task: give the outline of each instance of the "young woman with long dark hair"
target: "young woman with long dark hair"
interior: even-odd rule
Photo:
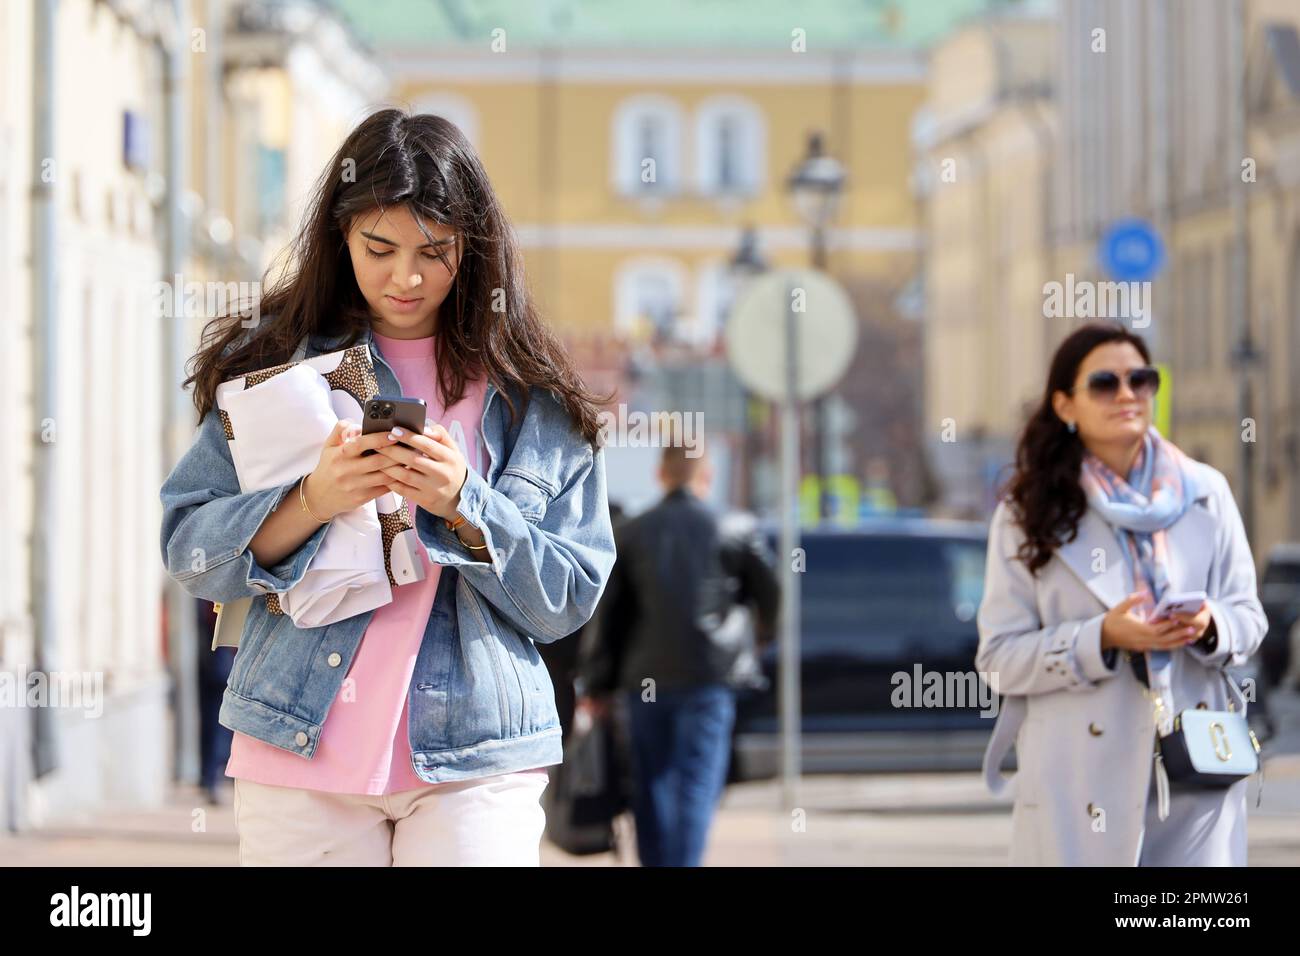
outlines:
[[[1166,716],[1152,705],[1157,696],[1168,709],[1228,710],[1232,697],[1223,668],[1243,663],[1258,647],[1268,626],[1256,593],[1255,564],[1226,477],[1208,465],[1188,458],[1151,424],[1152,402],[1161,380],[1142,338],[1117,324],[1085,324],[1065,338],[1052,359],[1043,396],[1021,435],[1012,476],[991,520],[984,598],[979,610],[977,668],[993,679],[1005,702],[985,760],[985,775],[995,793],[1007,788],[998,766],[1014,742],[1017,758],[1011,856],[1016,864],[1245,865],[1247,778],[1222,789],[1163,789],[1163,771],[1154,758],[1156,734]],[[1209,595],[1197,609],[1155,618],[1156,603],[1166,595],[1198,591]]]
[[[191,594],[219,603],[253,597],[221,708],[220,722],[236,732],[227,774],[234,777],[241,864],[537,864],[544,819],[539,797],[562,753],[553,687],[535,645],[568,636],[591,616],[615,559],[595,396],[589,392],[530,299],[516,242],[479,158],[461,132],[444,118],[386,109],[367,117],[346,139],[323,173],[286,272],[260,303],[261,322],[230,314],[210,323],[190,376],[200,423],[195,443],[163,485],[162,549],[169,571]],[[339,421],[310,473],[281,487],[241,493],[215,399],[218,384],[255,370],[360,344],[368,344],[380,392],[424,398],[429,414],[424,433],[387,432],[362,436],[357,422]],[[393,588],[392,602],[330,625],[300,629],[273,601],[302,579],[331,519],[392,491],[404,498],[418,538],[425,579]]]

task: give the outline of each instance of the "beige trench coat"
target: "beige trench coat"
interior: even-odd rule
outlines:
[[[1061,546],[1034,578],[1015,556],[1023,535],[1003,501],[991,521],[984,596],[977,617],[980,640],[975,664],[1005,698],[984,767],[990,790],[1014,793],[1011,863],[1037,865],[1245,865],[1246,779],[1225,790],[1173,791],[1169,818],[1159,822],[1151,805],[1155,725],[1152,704],[1122,652],[1108,669],[1099,644],[1103,614],[1131,591],[1127,567],[1112,529],[1091,506],[1081,518],[1076,539]],[[1219,641],[1210,653],[1188,646],[1173,652],[1172,674],[1174,712],[1198,706],[1227,710],[1229,694],[1221,669],[1244,663],[1258,648],[1268,625],[1256,593],[1255,565],[1226,477],[1206,464],[1195,463],[1199,495],[1168,531],[1170,588],[1175,591],[1206,590]],[[1014,741],[1018,771],[1009,781],[999,773],[1000,758]]]

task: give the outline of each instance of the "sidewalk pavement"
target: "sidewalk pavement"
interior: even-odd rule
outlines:
[[[780,786],[773,780],[731,786],[721,802],[704,861],[707,866],[1004,865],[1010,833],[1009,803],[989,797],[976,773],[806,776],[799,792],[801,811],[789,815],[780,809]],[[21,835],[0,837],[0,865],[15,866],[236,866],[237,839],[228,786],[221,806],[209,806],[197,787],[176,788],[163,807],[107,809]],[[1300,865],[1300,754],[1283,754],[1267,761],[1264,805],[1254,808],[1255,784],[1250,785],[1250,865]],[[618,821],[622,852],[575,858],[544,842],[542,852],[543,866],[635,866],[635,846],[629,817]]]

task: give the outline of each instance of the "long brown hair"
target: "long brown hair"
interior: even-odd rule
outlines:
[[[1078,482],[1085,448],[1077,433],[1071,433],[1053,409],[1052,398],[1055,391],[1071,391],[1083,360],[1097,346],[1112,342],[1130,342],[1148,364],[1151,358],[1144,339],[1117,323],[1090,323],[1077,328],[1058,347],[1051,362],[1042,401],[1030,417],[1019,439],[1013,473],[1002,492],[1025,536],[1017,555],[1033,574],[1046,564],[1057,546],[1076,538],[1078,523],[1087,508],[1086,495]]]
[[[518,412],[511,392],[537,385],[547,388],[566,409],[586,440],[598,447],[601,433],[597,405],[612,399],[588,391],[555,334],[541,320],[526,283],[517,241],[477,155],[458,127],[442,117],[384,108],[363,120],[344,141],[317,183],[303,227],[289,249],[289,266],[258,306],[263,318],[251,334],[243,321],[252,314],[247,308],[216,317],[206,325],[199,350],[190,362],[186,385],[194,384],[193,399],[201,419],[212,409],[218,384],[248,371],[288,361],[305,334],[347,335],[347,344],[355,342],[370,322],[370,311],[355,279],[345,234],[353,216],[375,209],[406,206],[430,241],[434,241],[422,219],[453,227],[463,249],[449,296],[440,308],[436,335],[439,359],[438,386],[446,406],[462,398],[467,378],[485,375],[505,396],[513,422]]]

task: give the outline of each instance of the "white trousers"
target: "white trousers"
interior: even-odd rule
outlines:
[[[241,866],[540,866],[540,844],[546,821],[540,798],[549,781],[546,774],[515,772],[378,795],[343,794],[267,785],[235,778],[234,803]]]

